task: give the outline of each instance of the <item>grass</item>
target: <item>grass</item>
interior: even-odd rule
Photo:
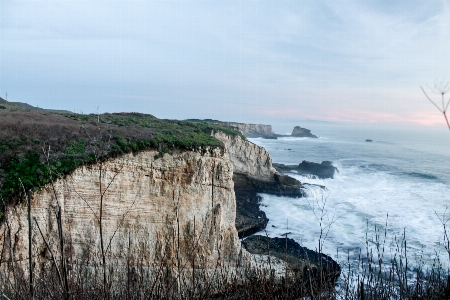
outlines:
[[[29,111],[21,110],[11,111],[2,109],[0,113],[0,126],[2,130],[0,134],[0,195],[4,202],[17,201],[22,191],[19,178],[23,181],[25,189],[35,191],[52,180],[50,172],[45,171],[49,168],[58,178],[69,174],[82,165],[87,165],[126,153],[135,153],[149,149],[155,149],[159,151],[158,158],[176,149],[207,152],[214,148],[224,149],[223,143],[211,135],[212,132],[221,131],[229,135],[244,137],[240,132],[224,127],[200,121],[186,121],[158,119],[152,115],[136,113],[92,114],[88,115],[63,113],[59,114],[46,111]],[[51,155],[47,161],[45,151],[50,151]]]

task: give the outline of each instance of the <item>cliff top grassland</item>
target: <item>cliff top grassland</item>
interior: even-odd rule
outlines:
[[[23,103],[19,105],[0,99],[0,203],[6,203],[19,198],[24,189],[34,191],[58,177],[69,174],[75,170],[78,166],[90,164],[126,153],[134,153],[148,149],[156,149],[161,156],[176,149],[207,151],[208,148],[224,148],[223,143],[210,135],[214,131],[222,131],[230,135],[238,135],[245,139],[240,132],[217,125],[199,121],[186,121],[159,119],[150,114],[132,113],[76,114],[66,111],[53,111],[41,109]]]

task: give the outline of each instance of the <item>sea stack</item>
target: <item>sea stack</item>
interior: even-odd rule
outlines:
[[[318,138],[316,135],[312,134],[311,135],[311,130],[304,128],[303,128],[299,126],[295,126],[291,134],[291,136],[296,137],[305,137]]]

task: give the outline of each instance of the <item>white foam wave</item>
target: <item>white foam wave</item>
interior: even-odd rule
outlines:
[[[332,223],[324,244],[324,251],[344,263],[348,257],[337,258],[336,251],[343,252],[350,251],[351,258],[355,259],[361,250],[365,254],[366,234],[369,239],[386,228],[387,232],[387,254],[395,249],[395,238],[406,232],[407,245],[411,260],[420,255],[427,259],[433,259],[436,250],[443,262],[448,263],[448,254],[442,246],[443,227],[439,219],[445,212],[450,218],[450,212],[445,210],[446,205],[450,204],[450,173],[446,164],[441,162],[448,161],[449,156],[437,156],[432,143],[418,148],[413,147],[416,143],[396,135],[390,136],[380,132],[372,138],[378,143],[365,143],[361,136],[353,136],[354,131],[350,131],[343,139],[340,131],[326,138],[315,139],[282,137],[277,140],[258,140],[254,142],[264,147],[269,151],[274,162],[286,164],[297,164],[304,160],[319,162],[329,159],[340,171],[335,173],[334,179],[320,179],[310,176],[303,176],[294,173],[289,174],[302,182],[326,187],[326,190],[311,186],[305,187],[306,198],[296,199],[263,195],[263,209],[269,218],[268,233],[273,236],[278,236],[287,231],[292,231],[291,237],[311,249],[317,249],[320,230],[317,204],[323,204],[322,200],[326,201],[324,224]]]
[[[302,190],[307,198],[311,198],[314,199],[322,197],[324,194],[325,189],[326,191],[326,187],[321,186],[317,185],[304,185],[302,188]]]
[[[408,243],[408,252],[412,257],[425,253],[425,257],[434,257],[435,251],[439,252],[442,260],[446,262],[446,254],[443,247],[438,243],[442,240],[443,228],[436,214],[442,215],[445,204],[449,199],[446,195],[450,195],[449,186],[439,183],[410,182],[383,172],[365,172],[356,167],[348,168],[341,168],[341,172],[332,179],[319,179],[296,175],[291,175],[299,180],[314,185],[307,185],[304,189],[307,197],[296,199],[263,194],[262,208],[266,213],[269,219],[268,232],[270,236],[279,236],[287,230],[292,232],[292,237],[306,247],[317,250],[321,232],[320,219],[323,213],[322,227],[330,225],[324,244],[324,252],[338,259],[336,253],[339,249],[340,253],[350,251],[351,259],[356,260],[360,250],[365,254],[366,240],[366,233],[369,238],[375,235],[376,228],[382,232],[386,228],[389,239],[393,240],[401,236],[405,230]],[[393,252],[395,245],[391,240],[390,247]],[[323,190],[320,185],[327,186]],[[440,211],[434,211],[440,207]],[[343,261],[348,259],[344,256]]]

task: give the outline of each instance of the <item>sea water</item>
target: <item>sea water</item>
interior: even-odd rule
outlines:
[[[448,254],[444,246],[444,224],[450,217],[450,137],[450,132],[444,128],[380,128],[376,126],[368,126],[313,122],[302,126],[311,129],[319,138],[301,138],[285,137],[274,140],[258,138],[248,140],[267,149],[275,163],[290,164],[298,164],[304,160],[320,163],[325,160],[331,161],[339,170],[332,179],[321,179],[292,172],[288,174],[304,183],[314,184],[306,187],[307,197],[299,198],[279,197],[262,193],[261,209],[265,211],[269,220],[266,232],[272,237],[280,237],[290,231],[289,237],[294,239],[303,246],[317,250],[321,244],[322,252],[328,254],[344,266],[348,260],[356,264],[361,253],[364,258],[368,248],[376,252],[375,236],[378,232],[384,251],[384,262],[388,262],[398,251],[399,241],[406,235],[406,250],[410,265],[421,264],[430,267],[435,259],[439,258],[444,267],[448,267]],[[369,138],[373,142],[365,142]]]

